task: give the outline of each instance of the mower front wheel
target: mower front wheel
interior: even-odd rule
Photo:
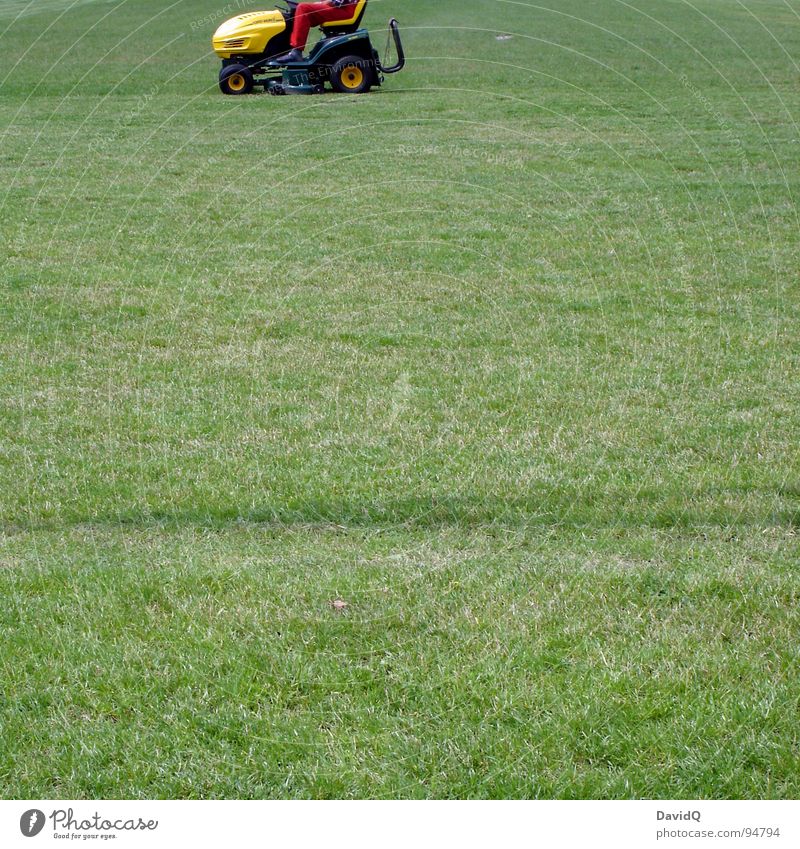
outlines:
[[[247,66],[239,64],[225,66],[220,72],[219,79],[219,87],[223,94],[230,95],[243,95],[252,92],[254,85],[254,80],[252,72]]]
[[[371,62],[359,56],[352,55],[343,57],[334,64],[330,72],[330,83],[337,92],[355,94],[366,93],[372,86],[374,75],[374,68]]]

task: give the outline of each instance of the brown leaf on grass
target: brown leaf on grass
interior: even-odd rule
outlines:
[[[330,606],[336,611],[341,612],[345,610],[349,606],[347,602],[341,599],[336,599],[329,602]]]

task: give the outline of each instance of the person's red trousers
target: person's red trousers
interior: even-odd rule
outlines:
[[[337,8],[330,2],[320,2],[300,3],[296,9],[292,34],[290,43],[292,48],[304,49],[312,26],[318,26],[329,21],[345,20],[353,16],[357,0],[347,3]]]

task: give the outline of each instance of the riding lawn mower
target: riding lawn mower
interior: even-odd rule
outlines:
[[[298,3],[286,0],[288,9],[241,14],[223,23],[214,34],[212,41],[213,49],[222,60],[219,82],[221,91],[228,95],[247,95],[257,86],[274,95],[324,93],[327,81],[335,91],[353,94],[364,93],[383,82],[383,75],[397,73],[405,66],[405,58],[397,21],[393,17],[389,22],[389,35],[394,41],[397,58],[393,65],[384,65],[372,44],[367,30],[360,27],[368,0],[359,0],[346,19],[329,21],[322,25],[323,38],[312,48],[308,57],[299,61],[282,62],[283,55],[288,51]],[[387,54],[390,45],[387,38]]]

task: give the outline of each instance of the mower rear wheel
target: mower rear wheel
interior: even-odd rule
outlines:
[[[343,93],[358,94],[368,92],[373,84],[374,71],[372,63],[362,57],[352,55],[343,57],[334,64],[330,72],[330,81],[335,90]]]
[[[219,78],[219,86],[224,95],[241,95],[248,94],[253,90],[254,82],[252,71],[246,65],[235,64],[223,68],[220,73]]]

